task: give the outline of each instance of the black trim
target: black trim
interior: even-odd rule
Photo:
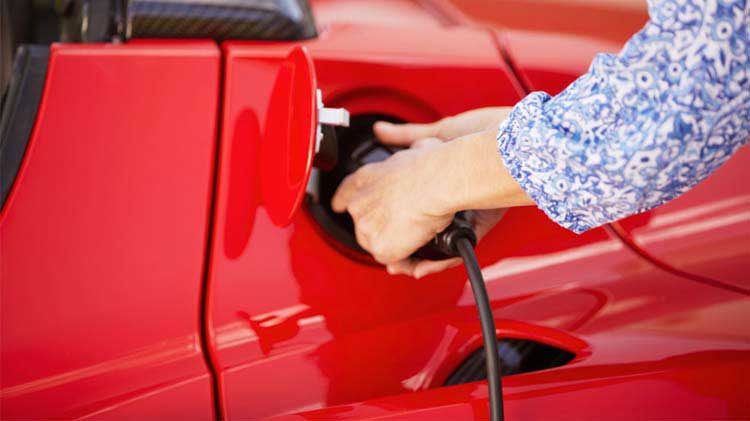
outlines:
[[[504,377],[519,374],[539,371],[562,366],[567,364],[575,358],[575,353],[550,345],[530,340],[513,338],[503,338],[497,340],[500,363],[500,371]],[[485,355],[484,346],[471,354],[448,378],[443,385],[448,386],[478,381],[487,380],[487,367],[485,363]]]
[[[216,40],[303,40],[317,37],[317,30],[308,0],[242,0],[192,0],[183,2],[171,0],[128,0],[126,11],[125,38],[208,38]]]
[[[48,65],[50,50],[48,46],[30,45],[20,45],[16,54],[13,69],[6,98],[3,103],[0,121],[0,208],[3,206],[14,182],[24,156],[33,129],[44,88]]]
[[[122,7],[120,1],[116,0],[78,0],[69,2],[65,8],[57,8],[62,17],[61,21],[60,38],[62,42],[110,42],[122,27]]]

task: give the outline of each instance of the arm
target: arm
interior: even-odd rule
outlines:
[[[750,29],[748,25],[750,6],[738,1],[713,0],[700,7],[693,0],[680,7],[668,1],[655,2],[650,11],[651,21],[628,42],[619,55],[601,54],[596,57],[587,73],[555,98],[541,92],[533,93],[520,102],[500,129],[497,140],[504,163],[514,178],[550,218],[577,233],[655,207],[680,195],[707,177],[730,157],[750,137]]]
[[[651,11],[652,21],[631,39],[619,55],[598,55],[588,72],[555,98],[543,93],[533,93],[520,102],[500,128],[496,147],[494,131],[478,132],[447,143],[424,142],[383,162],[372,164],[349,176],[342,184],[333,201],[334,210],[351,212],[360,244],[388,267],[409,267],[408,273],[416,273],[407,256],[447,226],[455,211],[467,209],[494,209],[535,203],[558,223],[577,232],[654,207],[679,195],[709,175],[750,137],[750,71],[748,57],[750,50],[750,2],[742,5],[740,0],[708,0],[702,10],[688,0],[682,8],[668,9],[672,2],[662,1]]]

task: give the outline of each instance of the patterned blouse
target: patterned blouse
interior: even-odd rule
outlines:
[[[560,225],[579,233],[608,222],[650,209],[679,196],[710,175],[750,138],[750,0],[650,0],[649,5],[650,20],[643,29],[631,38],[619,54],[598,54],[587,72],[554,98],[543,92],[533,92],[517,104],[509,117],[501,126],[497,137],[499,151],[510,173],[544,212]]]

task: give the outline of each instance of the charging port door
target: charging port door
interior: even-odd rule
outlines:
[[[309,55],[304,47],[296,46],[287,52],[279,51],[275,54],[264,54],[257,57],[237,59],[237,63],[229,63],[228,76],[241,79],[248,84],[247,89],[228,91],[227,100],[232,101],[237,94],[248,97],[236,99],[245,105],[243,113],[252,115],[259,124],[255,131],[243,133],[250,138],[245,140],[253,143],[252,149],[259,160],[255,174],[247,174],[259,182],[259,199],[265,206],[271,219],[279,226],[287,225],[302,201],[313,158],[317,129],[317,115],[316,85],[314,69]],[[230,108],[239,104],[235,103],[229,104]]]
[[[321,124],[348,125],[348,113],[344,110],[324,109],[317,87],[313,62],[305,47],[297,44],[277,44],[243,43],[239,46],[228,42],[224,102],[223,139],[232,139],[231,145],[223,144],[224,148],[244,147],[247,151],[246,180],[253,180],[254,200],[258,204],[263,204],[273,222],[278,226],[287,226],[301,205],[315,155],[320,150],[323,136]]]

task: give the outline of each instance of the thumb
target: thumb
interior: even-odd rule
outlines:
[[[373,129],[376,136],[382,143],[386,144],[408,146],[412,144],[415,140],[428,137],[435,137],[438,130],[438,123],[422,124],[395,124],[378,120],[374,125]]]
[[[422,260],[417,262],[412,269],[412,276],[418,279],[430,274],[439,272],[458,265],[461,263],[461,258],[452,258],[444,260],[436,261]]]

